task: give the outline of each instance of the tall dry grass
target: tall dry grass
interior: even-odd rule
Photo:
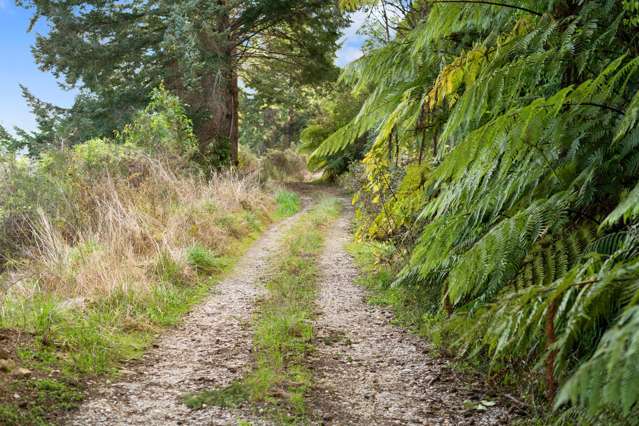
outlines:
[[[11,292],[25,297],[43,291],[63,298],[77,298],[96,299],[108,297],[117,292],[148,292],[159,280],[154,271],[158,261],[167,257],[181,267],[186,275],[192,273],[186,259],[186,251],[195,244],[201,244],[219,255],[227,255],[230,248],[254,229],[258,223],[267,221],[274,202],[253,177],[242,177],[233,173],[216,173],[206,179],[202,174],[183,170],[159,157],[138,153],[126,155],[127,173],[114,174],[112,167],[73,177],[73,190],[64,196],[64,208],[48,209],[39,205],[35,206],[35,214],[18,213],[10,222],[20,224],[23,241],[13,243],[20,248],[5,265],[5,279],[13,283]],[[62,165],[80,161],[75,157],[64,159]],[[73,212],[61,218],[60,211]]]

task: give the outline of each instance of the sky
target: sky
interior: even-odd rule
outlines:
[[[361,48],[365,40],[362,35],[357,34],[357,32],[364,23],[367,15],[363,12],[356,12],[351,15],[352,24],[347,28],[341,40],[342,46],[341,48],[337,53],[336,65],[342,67],[355,60],[360,58],[362,56],[362,52]]]
[[[13,0],[0,0],[0,123],[9,131],[15,126],[30,130],[35,129],[35,121],[21,95],[19,84],[26,86],[37,96],[46,101],[65,107],[71,106],[75,93],[65,91],[59,87],[54,77],[50,74],[39,71],[31,54],[31,46],[35,40],[36,32],[45,30],[44,26],[40,25],[31,33],[26,33],[31,15],[29,11],[16,7]]]
[[[37,32],[46,32],[46,26],[40,22],[31,33],[27,33],[31,12],[15,6],[15,2],[11,0],[0,0],[0,125],[11,131],[15,126],[28,130],[34,130],[36,126],[35,120],[21,95],[19,84],[26,86],[34,95],[45,101],[64,107],[70,106],[73,102],[75,91],[66,91],[60,87],[53,75],[40,71],[34,61],[31,51]],[[364,38],[356,33],[363,23],[365,15],[361,13],[355,13],[352,17],[353,23],[346,31],[341,41],[343,45],[337,54],[336,65],[343,66],[362,56],[361,48]]]

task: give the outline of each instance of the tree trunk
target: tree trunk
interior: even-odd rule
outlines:
[[[233,89],[233,80],[224,70],[220,69],[210,75],[204,76],[201,81],[201,86],[191,92],[187,99],[187,103],[191,106],[194,125],[194,131],[199,143],[199,151],[202,161],[214,167],[232,162],[234,153],[232,147],[233,136],[237,139],[234,123],[236,118],[235,103],[235,97]]]
[[[232,68],[233,66],[231,81],[231,90],[232,96],[231,115],[232,119],[229,138],[230,150],[230,155],[231,165],[235,167],[239,166],[239,93],[237,72],[233,63]]]
[[[225,0],[218,0],[218,4],[222,8],[216,23],[216,31],[202,31],[199,35],[199,42],[205,56],[211,58],[207,68],[200,77],[199,84],[189,90],[184,100],[190,107],[194,125],[194,131],[199,143],[199,151],[201,159],[204,163],[212,167],[218,167],[222,165],[238,165],[238,144],[239,136],[238,121],[239,99],[238,78],[236,70],[234,41],[230,39],[221,40],[220,35],[226,32],[230,24],[230,19]]]

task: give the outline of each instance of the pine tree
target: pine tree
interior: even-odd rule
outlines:
[[[64,79],[65,86],[82,88],[82,93],[71,111],[75,126],[82,126],[80,133],[92,125],[101,131],[117,129],[148,101],[151,91],[162,82],[188,105],[200,146],[200,155],[210,163],[237,162],[238,118],[238,78],[247,59],[264,62],[285,60],[298,64],[302,73],[312,69],[315,76],[332,65],[339,29],[344,22],[332,1],[255,0],[251,1],[227,0],[208,1],[195,0],[173,1],[158,0],[138,1],[79,1],[19,0],[19,5],[35,10],[32,24],[44,18],[50,27],[49,33],[38,35],[33,51],[41,69]]]

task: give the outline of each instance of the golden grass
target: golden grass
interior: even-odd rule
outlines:
[[[189,275],[189,268],[185,259],[185,251],[194,244],[202,244],[217,254],[225,255],[234,242],[248,235],[252,230],[250,220],[251,215],[263,223],[269,220],[269,213],[273,207],[272,197],[266,194],[255,179],[231,173],[217,173],[207,179],[196,174],[179,173],[160,160],[145,156],[138,159],[140,173],[117,177],[105,173],[92,181],[79,184],[76,196],[80,218],[74,218],[73,229],[40,210],[38,215],[28,223],[35,242],[25,249],[24,256],[16,260],[11,278],[19,283],[10,290],[25,296],[43,291],[64,298],[100,299],[121,291],[147,292],[157,284],[157,278],[152,272],[161,255],[167,255]]]

